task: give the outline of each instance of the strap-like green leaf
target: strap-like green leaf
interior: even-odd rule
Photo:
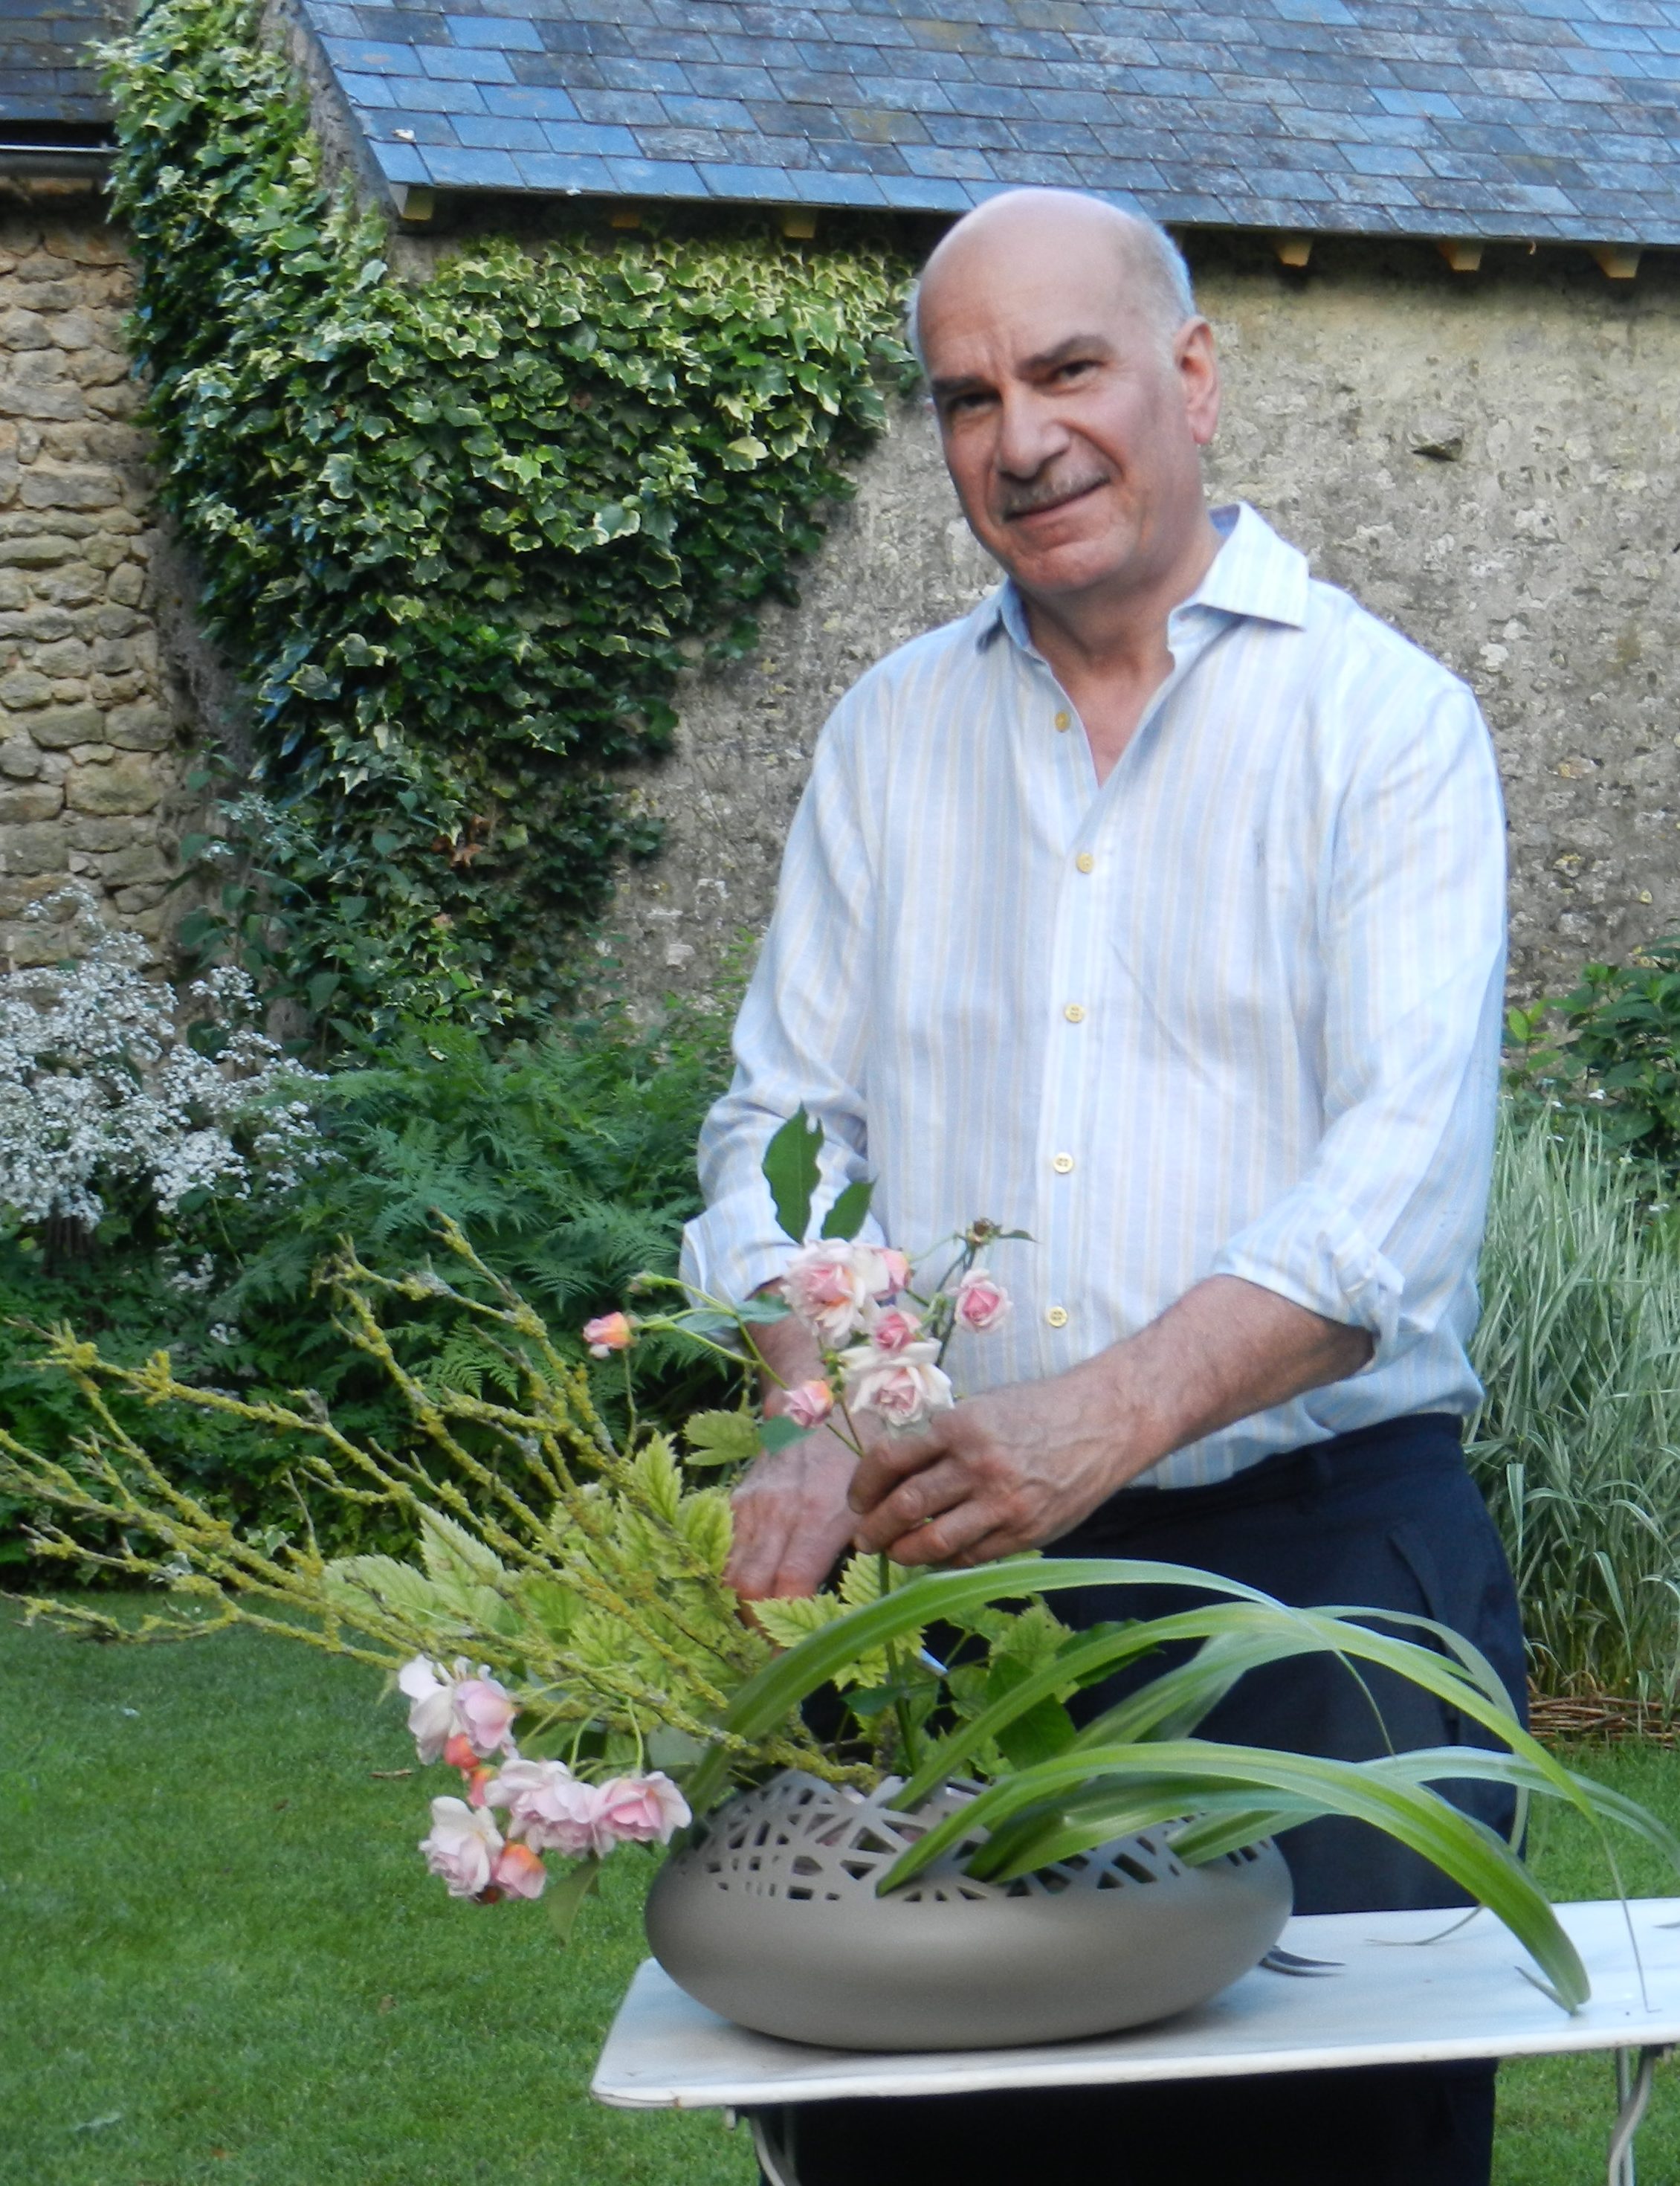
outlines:
[[[1257,1589],[1194,1567],[1147,1559],[1046,1559],[1026,1555],[969,1570],[924,1573],[880,1600],[857,1609],[776,1659],[740,1689],[723,1720],[722,1729],[752,1741],[761,1738],[788,1718],[804,1700],[859,1657],[900,1636],[942,1620],[955,1620],[986,1604],[1088,1586],[1170,1585],[1280,1607]],[[722,1791],[728,1768],[724,1748],[714,1746],[686,1788],[691,1805],[701,1813]]]
[[[1184,1740],[1145,1746],[1095,1746],[1034,1766],[988,1789],[938,1825],[899,1858],[876,1887],[884,1892],[901,1886],[977,1827],[988,1827],[1058,1793],[1090,1785],[1093,1779],[1201,1778],[1211,1791],[1274,1791],[1333,1814],[1367,1821],[1428,1859],[1503,1920],[1533,1957],[1565,2008],[1573,2010],[1587,1999],[1591,1989],[1577,1952],[1531,1877],[1494,1833],[1425,1789],[1383,1777],[1379,1764],[1358,1764],[1212,1742]],[[987,1871],[988,1845],[969,1864],[977,1875]]]
[[[956,1727],[930,1750],[922,1765],[907,1782],[900,1796],[906,1808],[913,1808],[952,1776],[960,1774],[972,1755],[999,1737],[1014,1718],[1043,1700],[1169,1644],[1246,1631],[1257,1614],[1263,1621],[1277,1605],[1219,1602],[1145,1623],[1107,1628],[1068,1645],[977,1716]]]

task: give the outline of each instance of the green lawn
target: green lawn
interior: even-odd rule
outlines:
[[[620,1854],[609,1892],[586,1909],[580,1950],[559,1953],[540,1908],[458,1906],[424,1875],[414,1849],[439,1776],[381,1777],[413,1761],[396,1704],[378,1705],[370,1673],[281,1642],[236,1634],[184,1648],[118,1649],[21,1628],[0,1606],[0,2179],[30,2186],[744,2186],[753,2174],[744,2144],[713,2117],[627,2116],[596,2109],[582,2093],[598,2040],[641,1951],[636,1898],[648,1865]],[[1506,2075],[1498,2186],[1572,2186],[1599,2174],[1610,2106],[1607,2060],[1520,2065]],[[1680,1820],[1680,1757],[1649,1747],[1594,1753],[1597,1773]],[[1606,1885],[1571,1824],[1548,1814],[1536,1826],[1536,1857],[1556,1895],[1601,1894]],[[1665,2071],[1642,2144],[1642,2174],[1651,2181],[1680,2178],[1680,2079]],[[1648,1862],[1629,1860],[1630,1888],[1665,1887]]]

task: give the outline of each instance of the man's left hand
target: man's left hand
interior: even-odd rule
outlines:
[[[854,1539],[860,1549],[889,1551],[901,1565],[978,1565],[1051,1541],[1067,1532],[1158,1452],[1140,1453],[1132,1464],[1112,1407],[1078,1370],[1049,1382],[1013,1385],[961,1403],[934,1417],[922,1432],[882,1438],[860,1462],[849,1494],[853,1508],[863,1515]]]

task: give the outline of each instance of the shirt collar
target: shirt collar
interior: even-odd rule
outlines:
[[[1306,557],[1285,541],[1250,505],[1237,502],[1210,512],[1224,541],[1200,586],[1173,611],[1173,619],[1197,608],[1302,628],[1307,621],[1310,578]],[[1030,636],[1025,603],[1012,579],[1006,579],[973,613],[976,647],[985,648],[1002,629],[1022,651],[1037,655]]]

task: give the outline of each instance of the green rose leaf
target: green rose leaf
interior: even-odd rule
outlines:
[[[819,1158],[823,1141],[822,1128],[810,1118],[802,1104],[770,1141],[762,1161],[762,1172],[771,1194],[778,1221],[785,1235],[798,1245],[804,1242],[809,1222],[811,1202],[820,1177]]]

